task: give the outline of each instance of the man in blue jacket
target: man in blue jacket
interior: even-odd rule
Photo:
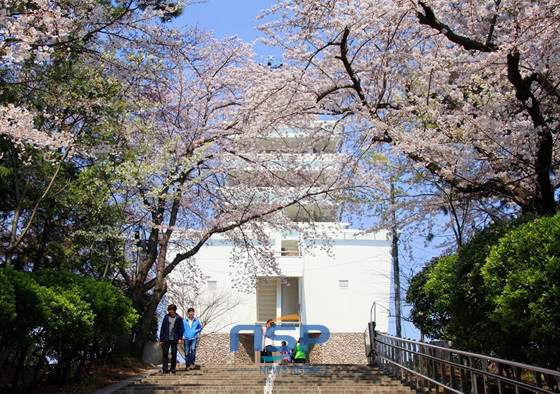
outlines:
[[[195,363],[196,347],[197,343],[198,335],[202,330],[202,326],[199,320],[194,317],[194,308],[188,308],[188,318],[184,319],[184,336],[185,348],[186,370],[191,370],[195,368]]]
[[[168,313],[164,318],[161,325],[160,334],[160,346],[162,346],[163,354],[162,363],[163,361],[163,373],[165,374],[169,373],[168,366],[168,359],[169,349],[171,349],[171,373],[175,373],[177,357],[177,345],[182,343],[184,331],[183,318],[176,313],[177,305],[172,304],[168,306]]]

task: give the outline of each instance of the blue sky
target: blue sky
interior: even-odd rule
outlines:
[[[176,23],[181,26],[185,25],[196,26],[208,31],[213,31],[215,37],[219,39],[226,37],[237,36],[247,42],[253,42],[261,33],[253,28],[262,22],[260,21],[255,21],[255,17],[260,14],[261,10],[268,9],[271,5],[275,3],[275,0],[207,0],[206,2],[200,3],[193,3],[184,8],[183,14],[178,19]],[[279,51],[270,49],[262,44],[258,44],[255,48],[255,52],[261,57],[265,58],[272,54],[279,58]]]
[[[183,15],[179,18],[181,23],[192,25],[196,25],[207,30],[213,30],[216,37],[221,38],[237,35],[246,41],[253,41],[257,36],[257,32],[252,28],[258,24],[254,19],[262,10],[270,7],[274,2],[273,0],[208,0],[204,3],[194,3],[186,7],[183,12]]]

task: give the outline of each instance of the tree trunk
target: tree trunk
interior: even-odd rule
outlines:
[[[157,308],[161,300],[167,291],[165,280],[162,285],[156,286],[147,303],[142,310],[141,315],[139,319],[138,326],[135,336],[131,339],[130,348],[130,352],[133,357],[141,358],[143,354],[143,350],[149,336],[151,327],[151,322],[157,311]]]

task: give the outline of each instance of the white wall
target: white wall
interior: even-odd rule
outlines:
[[[304,260],[303,297],[305,301],[302,315],[306,324],[321,324],[327,326],[331,332],[363,332],[369,319],[370,310],[373,302],[377,303],[377,328],[382,331],[387,331],[391,272],[390,242],[384,233],[354,238],[355,232],[350,230],[339,234],[334,241],[332,250],[334,257],[329,256],[325,251],[315,250],[314,255],[305,253]],[[348,289],[340,289],[339,280],[348,281]]]
[[[318,245],[313,247],[308,241],[304,243],[302,257],[280,257],[280,266],[285,277],[300,277],[300,317],[303,324],[318,324],[326,326],[331,332],[363,332],[370,317],[370,310],[375,300],[376,307],[377,328],[381,331],[388,331],[388,313],[390,301],[391,266],[391,242],[385,232],[356,237],[356,230],[342,230],[330,234],[333,243],[329,253]],[[243,300],[242,304],[237,306],[225,318],[230,324],[220,332],[228,332],[231,327],[237,324],[256,324],[256,290],[248,294],[232,289],[230,260],[231,244],[222,241],[216,237],[211,245],[204,246],[196,256],[198,264],[211,281],[217,281],[217,289],[230,291],[231,296]],[[339,289],[339,280],[348,280],[348,290]],[[206,327],[205,332],[212,332],[214,327]],[[168,303],[175,302],[169,298]],[[172,258],[171,253],[168,260]]]
[[[208,278],[207,281],[216,281],[217,293],[227,292],[229,296],[228,302],[239,300],[239,304],[229,312],[213,323],[204,328],[203,333],[216,332],[228,332],[232,326],[239,324],[254,324],[256,320],[256,291],[253,289],[252,293],[242,292],[232,288],[233,284],[231,280],[230,254],[233,246],[222,238],[216,237],[210,244],[205,246],[196,254],[195,259],[197,264]],[[169,275],[176,278],[180,273],[180,266]],[[205,297],[209,296],[207,286],[203,286],[202,291]],[[177,303],[170,295],[168,291],[168,304]],[[170,261],[174,256],[174,252],[170,251],[166,260]],[[182,316],[186,316],[186,311],[177,311]]]

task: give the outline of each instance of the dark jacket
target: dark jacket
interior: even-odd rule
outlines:
[[[161,326],[160,333],[160,342],[165,342],[169,341],[173,339],[176,343],[178,340],[182,340],[184,329],[183,319],[180,315],[176,314],[176,318],[175,323],[173,329],[174,334],[174,338],[169,338],[169,315],[166,315],[163,319]]]

